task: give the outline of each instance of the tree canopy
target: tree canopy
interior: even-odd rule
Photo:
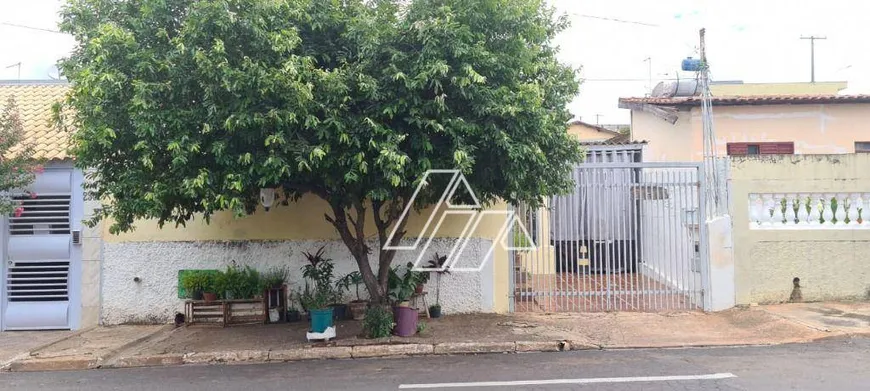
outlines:
[[[376,301],[384,297],[392,251],[379,250],[379,270],[372,272],[363,232],[367,210],[373,214],[381,246],[424,172],[429,169],[461,169],[481,201],[540,202],[543,197],[568,190],[572,164],[581,158],[580,146],[566,135],[567,105],[579,90],[575,71],[557,61],[553,39],[567,24],[540,0],[70,0],[63,10],[61,29],[73,35],[78,44],[60,68],[73,85],[66,103],[75,113],[66,124],[76,128],[73,151],[79,165],[96,170],[88,189],[99,199],[110,200],[99,217],[112,216],[112,232],[131,230],[136,219],[151,218],[178,224],[227,209],[240,216],[254,212],[261,188],[280,187],[294,199],[309,192],[326,200],[333,210],[325,218],[333,224],[358,263],[370,294]],[[440,194],[424,191],[417,207],[433,202]]]
[[[22,190],[31,184],[36,174],[44,169],[34,157],[34,145],[26,140],[24,127],[14,98],[10,96],[4,104],[0,113],[0,214],[5,215],[13,214],[18,218],[24,211],[20,201],[15,198],[22,196]],[[36,193],[28,193],[23,196],[37,197]]]

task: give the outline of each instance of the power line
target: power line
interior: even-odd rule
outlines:
[[[574,13],[576,16],[588,18],[608,21],[621,23],[632,24],[640,25],[650,27],[660,27],[659,25],[643,22],[634,21],[626,20],[615,18],[599,16],[582,14]]]
[[[25,25],[16,24],[8,22],[0,22],[0,25],[4,25],[6,26],[20,28],[33,30],[54,33],[61,34],[65,34],[65,33],[55,30],[45,28],[29,26]]]

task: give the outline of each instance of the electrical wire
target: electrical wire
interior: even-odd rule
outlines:
[[[634,21],[626,20],[615,18],[599,16],[582,14],[576,13],[571,13],[573,15],[581,17],[601,20],[622,23],[640,25],[650,27],[662,27],[659,25],[643,22]]]
[[[0,22],[0,26],[1,25],[18,28],[34,30],[38,31],[54,33],[59,34],[66,34],[60,31],[44,28],[17,24],[8,22]]]

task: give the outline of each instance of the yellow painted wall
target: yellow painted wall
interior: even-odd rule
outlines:
[[[731,174],[731,209],[733,225],[736,300],[737,304],[782,302],[788,300],[792,289],[792,279],[798,276],[801,280],[803,299],[809,301],[854,298],[867,298],[870,294],[870,262],[866,262],[870,249],[870,229],[857,227],[853,229],[750,229],[749,206],[749,194],[820,193],[870,193],[870,154],[851,154],[847,155],[824,155],[741,157],[732,157]]]
[[[212,216],[210,224],[206,224],[201,217],[189,222],[186,226],[177,228],[173,225],[167,225],[160,229],[154,221],[143,220],[135,223],[135,231],[112,236],[107,230],[111,222],[104,224],[104,237],[107,242],[151,241],[241,240],[340,240],[334,227],[324,219],[324,215],[332,213],[327,203],[318,197],[307,195],[301,199],[286,206],[273,207],[268,213],[259,208],[255,214],[240,218],[233,217],[231,213],[225,212],[218,213]],[[413,212],[406,227],[407,237],[415,237],[422,231],[427,219],[432,211],[428,209],[419,213]],[[435,237],[458,237],[464,227],[464,222],[459,219],[446,219]],[[495,223],[477,228],[477,237],[496,237],[499,227]],[[374,239],[377,233],[370,211],[367,210],[366,235]],[[490,207],[494,209],[505,209],[505,204],[497,204]],[[438,219],[434,219],[429,229],[434,229]]]
[[[835,94],[847,87],[847,82],[817,82],[815,83],[755,83],[733,84],[715,84],[710,86],[711,93],[715,96],[758,95],[799,95],[822,94]]]
[[[277,206],[266,212],[260,209],[253,215],[235,219],[231,213],[219,213],[213,216],[209,225],[200,218],[188,223],[186,227],[175,227],[169,224],[160,230],[155,221],[142,220],[135,224],[136,229],[132,232],[113,235],[108,232],[110,221],[104,222],[102,236],[106,242],[187,241],[275,240],[340,240],[335,228],[324,219],[324,213],[332,214],[326,202],[315,196],[306,196],[298,201],[287,206]],[[509,274],[508,252],[501,246],[497,244],[493,257],[493,311],[506,313],[509,309]],[[504,221],[496,219],[484,219],[471,236],[495,240]],[[419,213],[413,212],[406,228],[406,238],[415,238],[421,233],[432,210],[428,209]],[[447,218],[434,236],[439,237],[459,237],[464,227],[465,220]],[[366,235],[373,239],[377,238],[376,229],[369,210],[366,225]],[[502,202],[489,206],[489,210],[505,210],[508,206]],[[426,232],[434,230],[438,220],[436,216]]]
[[[604,141],[616,136],[619,133],[610,131],[604,131],[582,124],[570,124],[567,130],[568,134],[573,136],[580,141]]]
[[[718,153],[725,157],[727,142],[794,142],[796,154],[841,154],[854,152],[854,142],[859,141],[870,141],[870,131],[867,124],[870,119],[870,104],[817,104],[807,105],[715,106],[713,111]],[[679,120],[673,125],[646,112],[632,111],[632,130],[634,139],[650,141],[644,154],[646,161],[701,161],[703,156],[701,108],[694,107],[680,111]]]

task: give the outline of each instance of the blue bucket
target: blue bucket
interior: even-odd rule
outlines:
[[[309,310],[310,326],[310,331],[313,332],[320,333],[324,332],[327,328],[333,326],[333,308],[329,308],[321,309],[315,309]]]

